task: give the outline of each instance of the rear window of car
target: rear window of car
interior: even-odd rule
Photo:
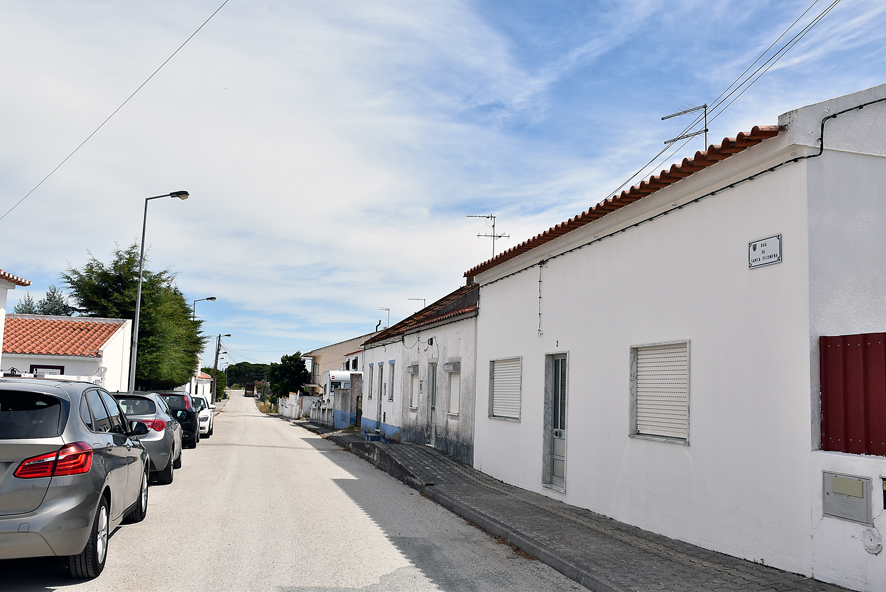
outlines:
[[[5,391],[0,393],[0,440],[17,439],[31,439],[56,437],[60,435],[60,420],[62,408],[61,401],[57,398],[47,394],[16,391]]]
[[[193,402],[195,407],[197,411],[201,411],[207,407],[206,403],[202,397],[192,397]]]
[[[183,395],[171,395],[165,394],[161,396],[166,402],[170,409],[174,411],[180,410],[184,410],[187,408]]]
[[[140,397],[115,397],[120,405],[123,411],[127,416],[134,415],[152,415],[156,413],[156,408],[155,403],[151,399]]]

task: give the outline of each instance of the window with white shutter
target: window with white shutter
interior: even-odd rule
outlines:
[[[490,417],[520,420],[521,396],[521,358],[511,358],[513,359],[496,360],[490,361],[490,377],[491,381],[490,390],[491,394],[490,401]]]
[[[689,341],[636,347],[631,349],[632,436],[649,436],[688,444],[689,428]]]

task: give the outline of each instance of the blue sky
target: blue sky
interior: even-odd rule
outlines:
[[[145,197],[185,189],[191,199],[151,201],[147,229],[148,267],[172,269],[189,301],[213,295],[219,300],[196,305],[208,334],[228,333],[229,361],[266,361],[370,332],[390,307],[392,324],[419,309],[418,297],[431,302],[463,284],[463,272],[490,257],[485,220],[465,216],[495,213],[505,250],[590,207],[609,196],[690,122],[686,117],[662,121],[661,116],[714,100],[812,4],[812,0],[792,1],[454,1],[231,1],[94,137],[31,196],[0,221],[0,268],[33,281],[31,295],[38,299],[68,266],[81,267],[91,254],[106,261],[115,247],[139,241]],[[0,0],[0,130],[0,216],[34,187],[138,87],[221,4],[221,0],[163,1]],[[772,125],[783,112],[886,81],[886,4],[878,0],[843,0],[756,83],[710,123],[709,144],[757,125]],[[796,31],[833,2],[819,0],[792,31]],[[669,159],[669,163],[704,147],[697,138]],[[10,291],[10,310],[26,291]]]

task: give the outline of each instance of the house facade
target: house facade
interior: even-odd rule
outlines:
[[[25,315],[7,314],[3,341],[2,369],[4,373],[30,374],[37,376],[52,376],[67,377],[96,383],[111,391],[127,391],[131,343],[131,321],[127,319],[115,319],[42,315]]]
[[[860,590],[886,589],[886,556],[879,541],[886,522],[886,408],[886,192],[886,85],[784,113],[776,126],[760,127],[720,143],[465,273],[479,285],[484,308],[477,321],[474,466],[498,479],[702,547]]]
[[[432,446],[468,464],[473,463],[473,440],[476,327],[479,304],[479,286],[469,284],[458,289],[389,329],[378,334],[364,344],[364,399],[362,428],[366,431],[378,431],[386,439]]]
[[[361,344],[376,333],[372,332],[364,335],[315,349],[302,355],[303,358],[311,360],[312,385],[307,385],[310,394],[318,396],[322,395],[322,376],[324,372],[338,370],[356,370],[360,368],[358,350],[361,350]]]

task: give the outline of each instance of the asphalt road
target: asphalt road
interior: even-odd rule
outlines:
[[[536,560],[527,559],[353,454],[284,420],[263,415],[256,409],[254,400],[235,392],[217,417],[213,438],[203,439],[195,450],[185,450],[182,469],[175,471],[173,484],[150,486],[148,515],[142,523],[120,526],[109,543],[109,557],[103,574],[94,581],[78,582],[69,579],[66,559],[53,558],[0,561],[0,590],[43,591],[51,590],[92,591],[123,590],[154,591],[191,590],[360,591],[364,592],[446,590],[568,591],[585,589]]]

